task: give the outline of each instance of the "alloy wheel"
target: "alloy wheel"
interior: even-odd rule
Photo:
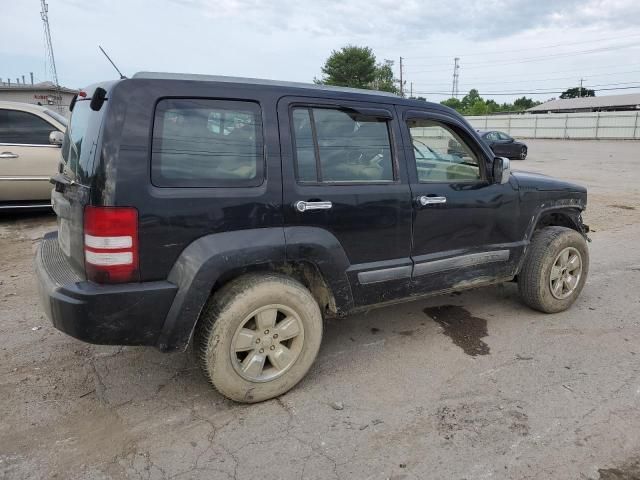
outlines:
[[[238,327],[232,340],[230,353],[234,368],[238,374],[247,380],[255,382],[263,382],[270,381],[281,376],[292,367],[302,352],[304,340],[304,327],[297,313],[287,306],[276,304],[272,304],[260,308],[248,315]]]
[[[550,290],[552,294],[556,299],[563,300],[569,297],[576,289],[580,281],[582,273],[582,258],[580,252],[573,247],[567,247],[560,252],[555,259],[550,272],[549,281]]]

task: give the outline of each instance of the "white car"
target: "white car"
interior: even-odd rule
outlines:
[[[50,206],[51,191],[53,187],[48,180],[56,173],[67,122],[66,118],[50,108],[24,103],[0,101],[0,209],[31,208],[38,208]]]

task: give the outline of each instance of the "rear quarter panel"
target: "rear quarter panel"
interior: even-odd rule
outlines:
[[[204,82],[133,79],[120,82],[110,92],[110,110],[105,125],[99,169],[104,174],[103,198],[94,198],[96,202],[123,206],[132,205],[138,209],[140,230],[139,235],[141,280],[145,281],[165,279],[183,249],[200,237],[222,232],[282,226],[282,197],[280,159],[275,106],[277,97],[272,93],[247,85],[227,85],[223,87]],[[151,182],[151,140],[155,107],[161,98],[244,99],[260,103],[263,127],[265,178],[262,184],[256,187],[208,188],[178,188],[156,187]]]

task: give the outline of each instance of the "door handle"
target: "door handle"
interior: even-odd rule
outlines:
[[[13,158],[17,158],[20,156],[17,154],[15,154],[11,152],[4,152],[0,153],[0,158],[5,159]]]
[[[442,196],[431,196],[421,195],[416,198],[416,202],[419,206],[423,207],[428,205],[437,204],[445,204],[447,201],[446,197]]]
[[[302,213],[309,210],[327,210],[332,208],[332,201],[308,201],[310,202],[302,201],[298,201],[294,203],[294,207],[297,211]]]

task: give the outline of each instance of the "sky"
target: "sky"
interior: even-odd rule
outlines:
[[[154,0],[48,0],[48,12],[59,81],[64,87],[79,88],[99,81],[117,78],[116,72],[97,48],[101,44],[127,77],[138,71],[161,71],[240,76],[308,82],[321,75],[321,67],[332,51],[348,44],[371,47],[378,60],[393,59],[395,74],[399,77],[399,59],[402,55],[405,89],[435,102],[451,97],[454,56],[460,58],[459,83],[460,96],[476,87],[482,96],[503,103],[525,95],[541,101],[558,96],[561,90],[579,85],[581,77],[585,87],[595,86],[597,95],[640,93],[640,84],[640,0],[495,0],[473,1],[451,0],[333,0],[308,2],[292,0]],[[39,0],[0,0],[3,22],[0,31],[0,79],[34,75],[37,81],[51,80],[46,54]]]

